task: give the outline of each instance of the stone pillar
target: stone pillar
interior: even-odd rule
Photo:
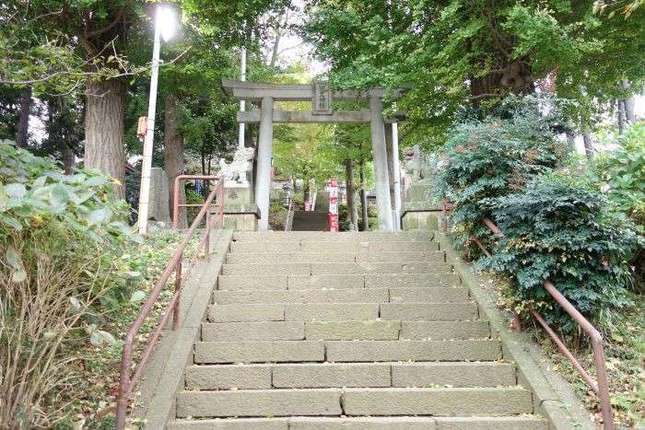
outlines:
[[[399,153],[398,122],[392,123],[392,154],[394,178],[393,177],[394,199],[393,203],[395,218],[395,225],[397,230],[401,230],[401,221],[402,199],[401,172]]]
[[[388,172],[390,199],[392,205],[391,209],[392,213],[393,230],[397,232],[398,228],[397,217],[394,206],[395,197],[394,192],[394,179],[395,175],[394,168],[394,159],[392,133],[392,123],[385,123],[384,126],[387,157]]]
[[[379,225],[379,230],[386,231],[393,231],[392,209],[389,186],[389,181],[387,155],[385,136],[384,124],[382,112],[383,106],[382,100],[376,96],[370,97],[371,129],[371,133],[372,147],[376,188],[376,195]]]
[[[258,149],[257,154],[257,174],[255,186],[255,199],[260,215],[258,226],[258,231],[264,231],[268,230],[269,209],[270,204],[271,172],[272,146],[273,130],[273,98],[267,96],[262,99],[261,106]]]

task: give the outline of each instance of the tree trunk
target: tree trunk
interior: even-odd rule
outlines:
[[[125,199],[125,168],[126,162],[124,142],[124,122],[125,92],[126,88],[124,82],[114,79],[103,81],[88,81],[86,91],[87,100],[85,120],[85,135],[86,141],[85,146],[84,167],[96,169],[116,180],[115,189],[115,196],[119,199]]]
[[[358,231],[357,214],[355,209],[354,194],[353,171],[353,164],[351,159],[345,160],[346,180],[347,209],[348,215],[349,220],[351,224],[350,231]]]
[[[21,91],[20,98],[20,110],[19,119],[16,137],[16,145],[21,148],[27,148],[28,144],[29,119],[32,105],[32,87],[26,87]]]
[[[365,187],[365,165],[364,160],[361,160],[359,167],[359,177],[361,185],[360,193],[362,214],[363,227],[363,231],[369,231],[368,206],[367,193]]]
[[[184,158],[184,145],[183,138],[179,133],[177,129],[177,99],[175,95],[167,95],[164,100],[164,168],[168,179],[169,201],[171,220],[175,216],[173,212],[174,204],[174,190],[175,178],[179,175],[183,174],[185,169]],[[187,228],[187,220],[185,207],[178,210],[178,228]],[[182,183],[179,187],[178,204],[185,204],[186,198],[184,184]]]
[[[617,106],[618,126],[619,134],[623,134],[624,133],[625,123],[625,104],[623,100],[617,100]]]
[[[534,82],[529,65],[526,60],[519,59],[507,64],[502,70],[492,72],[482,77],[470,77],[470,86],[472,103],[477,107],[481,101],[487,98],[502,96],[507,93],[524,94],[532,93],[535,89]]]
[[[583,140],[585,152],[586,155],[588,160],[591,160],[593,157],[593,151],[594,153],[593,144],[593,139],[591,133],[587,131],[586,130],[583,134]]]
[[[75,167],[75,156],[74,152],[71,147],[67,144],[63,143],[61,146],[61,150],[64,169],[65,174],[68,175],[72,174]]]
[[[624,109],[625,119],[629,124],[633,124],[636,120],[635,113],[635,97],[631,96],[623,100],[624,105]],[[630,86],[630,82],[626,80],[622,80],[622,85],[625,90],[629,90]]]

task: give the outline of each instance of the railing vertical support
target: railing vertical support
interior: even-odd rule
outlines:
[[[599,398],[604,425],[605,430],[614,430],[614,426],[613,411],[611,405],[609,392],[608,379],[604,349],[602,342],[602,338],[599,342],[597,339],[592,338],[592,344],[598,384],[598,390],[597,394]]]

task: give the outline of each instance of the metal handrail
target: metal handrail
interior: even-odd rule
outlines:
[[[186,232],[182,241],[166,265],[160,277],[154,285],[148,298],[143,304],[137,317],[129,328],[125,339],[120,370],[120,380],[116,411],[116,429],[121,430],[125,428],[127,412],[133,389],[141,377],[145,365],[150,357],[163,330],[171,316],[173,316],[173,331],[180,327],[179,309],[182,285],[182,258],[185,250],[202,219],[206,217],[205,231],[199,243],[199,247],[204,246],[204,255],[208,257],[210,246],[210,231],[214,226],[210,216],[210,207],[214,200],[217,202],[215,206],[218,212],[219,227],[223,228],[224,192],[223,183],[217,176],[199,176],[181,175],[176,178],[174,193],[174,226],[177,226],[178,214],[178,189],[181,180],[188,179],[206,179],[212,181],[217,181],[217,186],[211,191],[198,214]],[[133,349],[136,336],[150,313],[173,272],[175,272],[175,292],[168,304],[156,327],[151,333],[138,364],[133,367]]]
[[[537,311],[530,309],[530,313],[552,339],[562,354],[572,363],[574,367],[581,375],[585,381],[598,397],[605,430],[614,430],[613,412],[610,401],[608,375],[607,375],[603,336],[550,281],[546,279],[543,283],[544,288],[550,295],[578,324],[589,337],[592,344],[597,381],[585,370],[579,361],[567,347],[564,342]],[[496,237],[504,237],[504,233],[490,218],[484,218],[482,222]],[[489,258],[491,254],[474,235],[471,239]],[[448,205],[444,203],[444,214],[449,210]],[[447,228],[447,217],[445,225]]]

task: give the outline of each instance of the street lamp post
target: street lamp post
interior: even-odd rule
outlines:
[[[156,109],[160,55],[161,37],[167,42],[174,35],[175,22],[174,11],[170,6],[161,4],[156,7],[154,22],[154,38],[148,111],[146,131],[144,141],[139,203],[138,220],[138,229],[140,234],[144,235],[147,234],[150,193],[150,184]]]

